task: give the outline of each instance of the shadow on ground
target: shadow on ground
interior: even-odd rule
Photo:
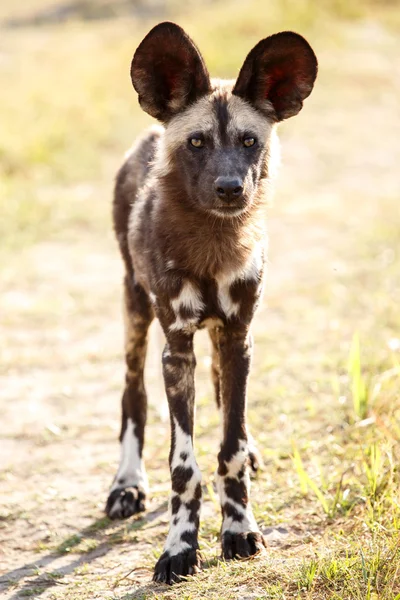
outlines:
[[[91,563],[95,560],[109,553],[117,542],[113,541],[109,531],[111,526],[115,526],[116,522],[111,520],[107,517],[103,517],[94,521],[88,526],[63,540],[54,551],[33,561],[4,574],[0,578],[0,585],[10,586],[17,585],[19,581],[27,577],[30,579],[11,596],[9,600],[15,600],[25,595],[37,597],[53,586],[63,585],[62,578],[74,572],[75,569]],[[77,557],[66,565],[57,568],[53,571],[48,568],[65,554],[73,553],[75,548],[84,541],[95,538],[99,543],[95,549]],[[130,520],[130,530],[140,530],[154,521],[167,510],[168,503],[164,501],[154,510]],[[30,574],[44,568],[46,572],[42,573],[33,579]],[[128,596],[134,598],[135,596]]]

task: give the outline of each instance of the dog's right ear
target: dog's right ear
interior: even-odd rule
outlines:
[[[210,91],[210,78],[203,59],[199,51],[193,42],[180,26],[170,22],[163,22],[154,27],[143,40],[137,49],[133,58],[131,68],[131,77],[133,85],[139,96],[139,102],[143,110],[162,122],[166,122],[196,100]]]
[[[287,31],[272,35],[260,41],[249,53],[243,65],[233,90],[233,94],[240,96],[252,104],[260,111],[270,116],[271,108],[274,109],[276,121],[280,121],[295,115],[301,110],[304,101],[311,93],[317,73],[317,59],[311,47],[303,37],[293,32]]]

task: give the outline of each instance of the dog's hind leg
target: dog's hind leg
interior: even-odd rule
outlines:
[[[147,409],[147,399],[144,384],[144,366],[146,353],[148,329],[153,317],[153,311],[147,295],[143,288],[134,282],[134,277],[126,275],[124,283],[125,350],[126,370],[126,384],[122,399],[122,422],[120,438],[121,446],[121,457],[119,467],[111,488],[106,507],[106,513],[111,518],[126,518],[145,509],[145,500],[148,489],[147,478],[142,456]]]
[[[219,344],[219,331],[218,327],[208,328],[209,335],[212,343],[211,366],[211,373],[213,385],[214,385],[215,399],[218,409],[222,408],[221,407],[221,401],[220,378],[221,374],[220,369]]]

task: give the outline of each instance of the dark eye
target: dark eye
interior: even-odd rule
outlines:
[[[253,137],[246,137],[243,141],[243,145],[248,148],[254,146],[255,142],[256,144],[256,139]]]
[[[200,148],[204,146],[204,140],[200,138],[195,137],[191,137],[189,141],[192,146],[196,148]]]

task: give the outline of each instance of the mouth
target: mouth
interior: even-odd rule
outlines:
[[[232,217],[237,216],[241,214],[245,211],[245,207],[241,206],[229,206],[223,205],[221,206],[217,206],[211,209],[211,212],[219,216],[226,217]]]

